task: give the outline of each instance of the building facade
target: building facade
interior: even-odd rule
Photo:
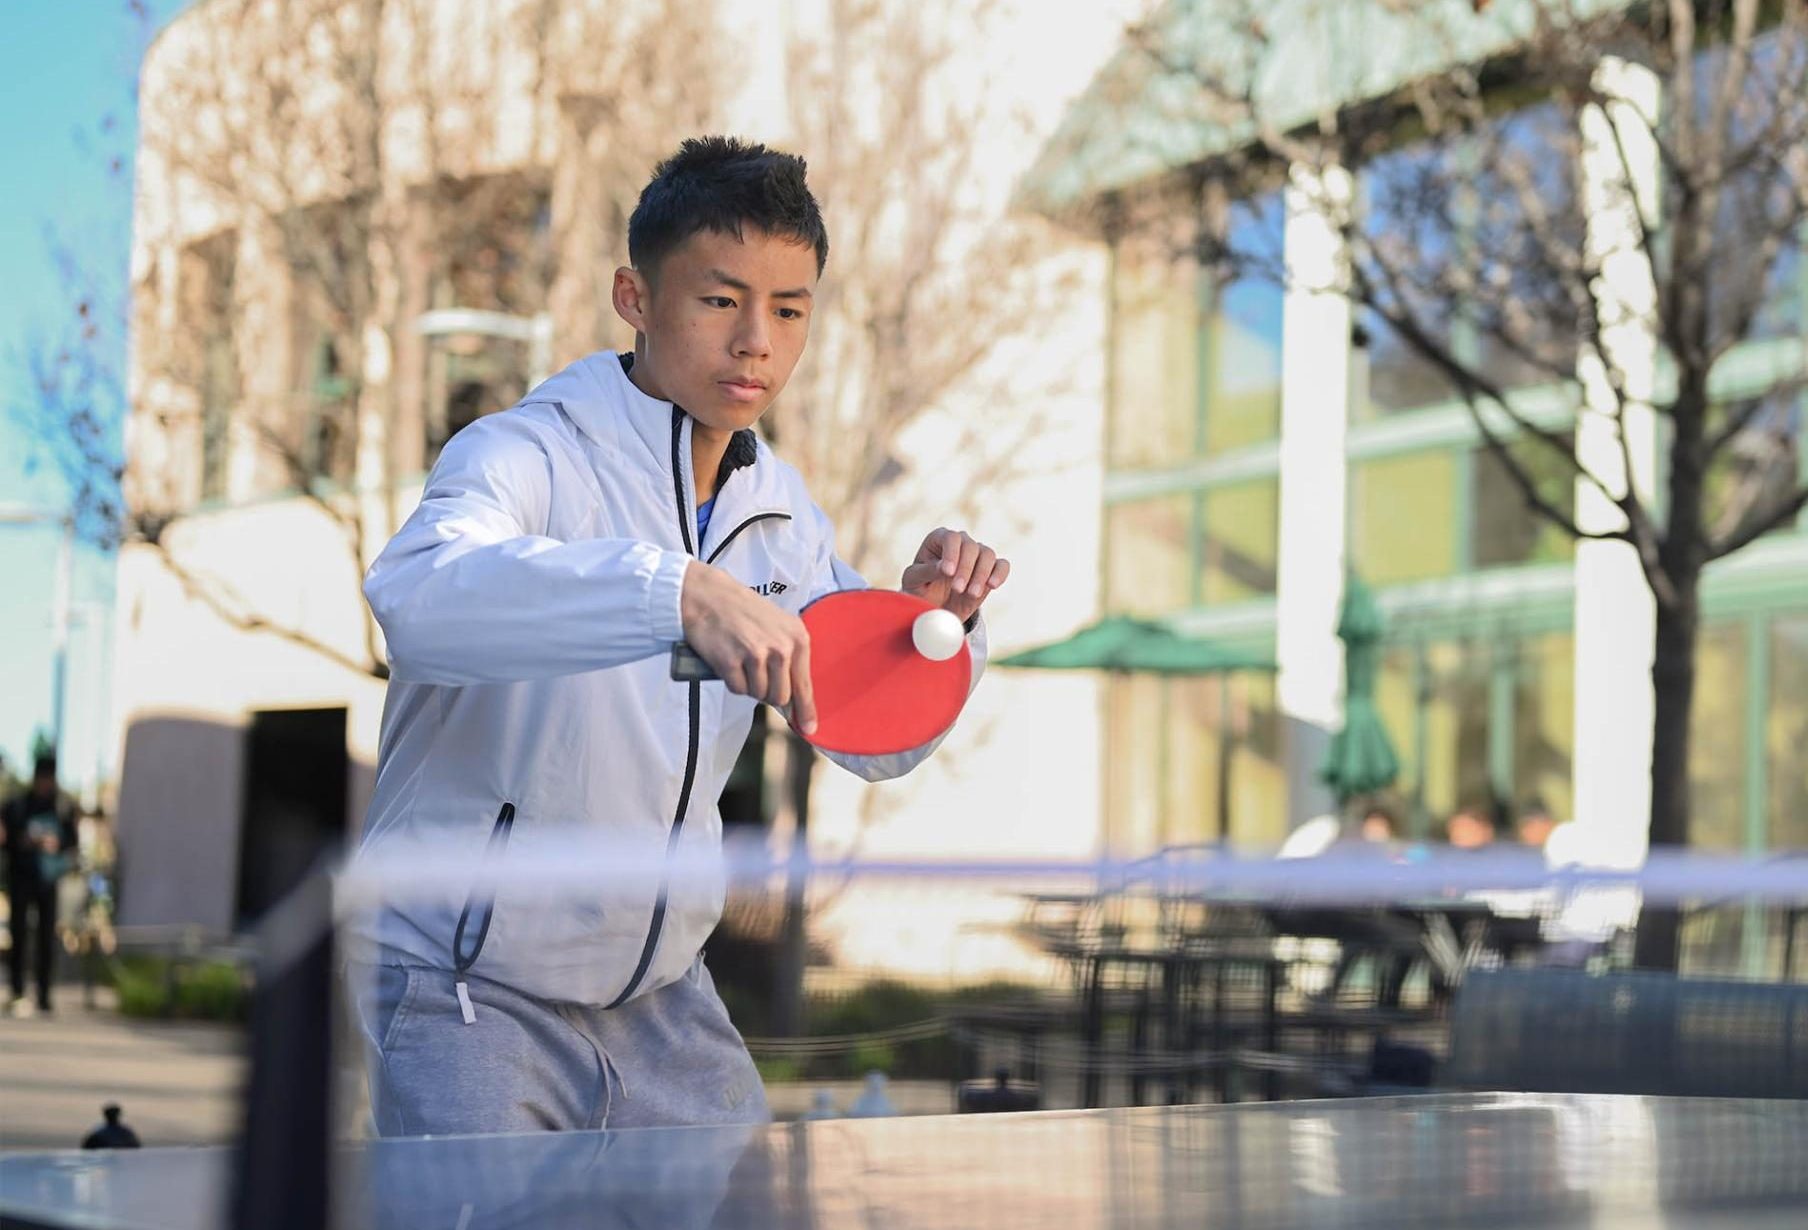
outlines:
[[[1108,685],[1106,822],[1127,849],[1226,837],[1241,847],[1273,847],[1291,826],[1332,806],[1316,775],[1341,709],[1342,659],[1334,622],[1346,568],[1376,589],[1388,622],[1378,701],[1403,766],[1396,788],[1409,835],[1430,837],[1457,806],[1491,798],[1516,807],[1536,801],[1592,830],[1611,859],[1641,857],[1650,792],[1651,596],[1625,544],[1576,541],[1528,507],[1450,383],[1380,320],[1333,292],[1346,246],[1318,203],[1342,194],[1368,226],[1386,227],[1386,186],[1428,153],[1404,125],[1395,145],[1350,168],[1275,167],[1269,190],[1209,201],[1212,160],[1237,149],[1237,132],[1176,126],[1158,88],[1125,91],[1126,74],[1108,69],[1077,104],[1031,178],[1028,194],[1041,208],[1094,236],[1110,255],[1102,587],[1105,609],[1159,617],[1180,628],[1275,655],[1277,675],[1189,681],[1117,678]],[[1808,722],[1808,534],[1790,524],[1708,570],[1692,731],[1693,842],[1702,849],[1758,853],[1808,844],[1808,778],[1799,744]],[[1448,45],[1409,32],[1411,6],[1304,3],[1274,5],[1264,21],[1299,123],[1448,68]],[[1808,263],[1786,252],[1752,335],[1714,370],[1713,398],[1728,403],[1759,397],[1801,372],[1808,326]],[[1469,358],[1506,387],[1529,420],[1570,437],[1585,460],[1601,445],[1578,428],[1588,380],[1544,378],[1474,338]],[[1801,397],[1792,393],[1760,416],[1734,451],[1801,476]],[[1439,7],[1461,15],[1453,42],[1503,60],[1525,3]],[[1235,247],[1273,254],[1268,273],[1207,268],[1185,256],[1187,235],[1215,208]],[[1602,56],[1601,77],[1629,105],[1662,107],[1653,74]],[[1620,172],[1585,139],[1582,158],[1552,172],[1583,193]],[[1211,14],[1238,6],[1200,2],[1164,6],[1179,37],[1204,46]],[[1536,97],[1500,102],[1501,122],[1534,131],[1552,118]],[[1631,448],[1635,469],[1659,465],[1661,434],[1655,429]],[[1633,151],[1635,191],[1660,177],[1656,150]],[[1563,508],[1588,521],[1587,495],[1561,490]],[[1666,374],[1654,353],[1634,374],[1659,387]],[[1611,219],[1590,217],[1591,243]]]

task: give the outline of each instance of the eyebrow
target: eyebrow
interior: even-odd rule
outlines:
[[[736,278],[721,270],[712,268],[708,272],[708,276],[715,282],[743,292],[750,292],[754,289],[742,280]],[[783,299],[813,299],[813,294],[807,286],[774,292],[772,297]]]

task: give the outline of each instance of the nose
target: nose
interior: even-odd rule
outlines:
[[[753,307],[741,313],[732,342],[734,356],[738,358],[752,358],[761,359],[769,357],[771,352],[769,327],[764,309]]]

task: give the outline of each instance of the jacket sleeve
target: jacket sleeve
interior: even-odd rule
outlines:
[[[427,482],[421,503],[371,566],[363,591],[385,636],[393,677],[409,681],[449,685],[508,682],[587,672],[649,657],[681,639],[680,598],[688,555],[624,537],[563,542],[545,535],[552,495],[550,462],[531,428],[506,413],[479,420],[450,440]]]
[[[820,508],[812,505],[811,515],[818,528],[820,544],[807,597],[812,602],[830,592],[869,588],[866,580],[834,553],[834,528]],[[896,754],[866,756],[824,751],[824,755],[847,770],[872,783],[902,777],[923,762],[938,748],[949,732],[945,732],[920,747]],[[978,683],[987,660],[987,639],[983,616],[977,616],[966,638],[972,662],[969,696]]]

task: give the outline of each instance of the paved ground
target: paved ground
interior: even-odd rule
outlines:
[[[243,1072],[240,1032],[234,1027],[189,1023],[146,1022],[118,1016],[105,989],[96,992],[96,1008],[84,1008],[79,987],[60,987],[54,1015],[16,1019],[0,1010],[0,1150],[73,1148],[101,1119],[101,1106],[115,1100],[146,1145],[223,1144],[237,1132],[238,1098]],[[949,1113],[953,1108],[950,1087],[938,1082],[903,1082],[890,1087],[892,1102],[905,1114]],[[768,1092],[776,1117],[790,1120],[810,1108],[817,1084],[772,1085]],[[838,1108],[845,1111],[860,1093],[860,1082],[825,1082]],[[344,1117],[348,1131],[358,1131],[362,1107],[349,1106]],[[361,1080],[348,1073],[347,1094],[361,1094]]]
[[[60,987],[54,1015],[17,1019],[0,1012],[0,1150],[72,1148],[101,1120],[101,1105],[114,1100],[124,1108],[124,1119],[148,1145],[217,1143],[230,1137],[236,1129],[237,1098],[242,1069],[239,1031],[216,1025],[135,1021],[117,1016],[99,990],[96,1010],[84,1009],[79,987]]]

